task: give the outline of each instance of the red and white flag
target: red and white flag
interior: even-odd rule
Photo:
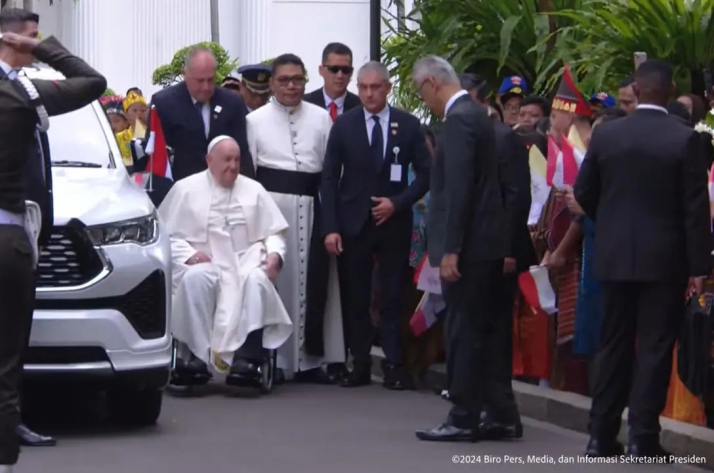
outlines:
[[[149,162],[147,166],[146,172],[154,175],[172,180],[171,168],[165,139],[158,113],[155,106],[152,106],[150,113],[150,132],[146,147],[145,152],[149,157]],[[135,175],[135,179],[138,183],[143,184],[145,180],[142,173]]]
[[[551,284],[547,266],[533,266],[527,271],[520,274],[518,280],[520,290],[525,300],[530,306],[543,311],[551,315],[557,313],[557,305],[556,296]]]
[[[578,150],[563,136],[561,139],[561,146],[559,147],[554,139],[551,135],[548,140],[548,151],[546,173],[546,181],[549,186],[553,186],[557,188],[562,188],[565,186],[573,186],[576,181],[580,166],[585,156]]]
[[[410,320],[410,327],[414,336],[419,336],[426,332],[429,328],[435,324],[438,320],[437,314],[445,309],[445,304],[443,299],[440,295],[436,294],[425,293],[422,298],[416,310]]]

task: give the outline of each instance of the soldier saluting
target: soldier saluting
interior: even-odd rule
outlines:
[[[15,49],[18,53],[30,54],[62,73],[67,79],[58,81],[32,80],[16,74],[0,80],[0,473],[11,473],[19,454],[19,439],[16,432],[20,419],[18,390],[22,372],[21,358],[25,348],[31,324],[34,302],[34,261],[37,252],[35,243],[28,234],[25,223],[27,186],[25,178],[25,170],[30,159],[41,159],[31,150],[36,146],[35,137],[37,129],[44,131],[49,126],[48,117],[76,110],[99,98],[106,89],[106,79],[82,60],[72,55],[53,36],[43,41],[10,32],[0,34],[0,47]]]

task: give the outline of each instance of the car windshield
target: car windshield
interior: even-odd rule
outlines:
[[[50,126],[47,133],[50,145],[52,162],[61,166],[60,162],[79,164],[86,163],[110,168],[110,158],[111,150],[101,121],[107,118],[98,115],[93,105],[88,105],[80,109],[66,114],[50,117]]]

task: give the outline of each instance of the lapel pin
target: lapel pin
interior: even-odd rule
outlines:
[[[220,105],[216,105],[218,106],[215,106],[214,111],[215,114],[219,114],[222,110],[222,107]]]

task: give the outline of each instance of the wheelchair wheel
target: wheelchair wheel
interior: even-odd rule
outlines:
[[[276,364],[276,353],[273,349],[269,355],[264,358],[263,364],[261,367],[261,383],[260,390],[261,394],[268,394],[272,392],[274,384]]]

